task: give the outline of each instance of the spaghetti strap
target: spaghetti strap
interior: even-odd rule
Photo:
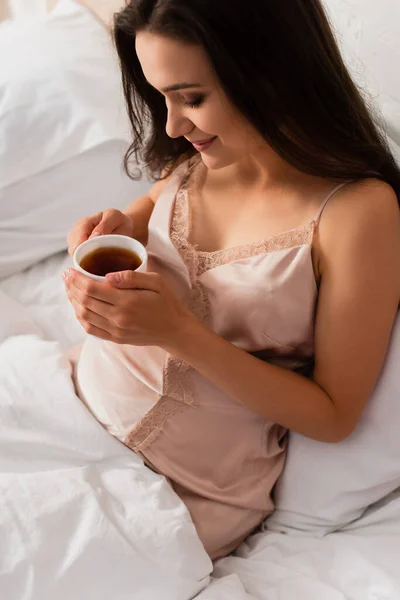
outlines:
[[[333,189],[324,200],[321,205],[314,219],[314,223],[318,223],[322,214],[322,213],[330,199],[341,189],[350,183],[351,183],[351,181],[347,181],[340,184]]]

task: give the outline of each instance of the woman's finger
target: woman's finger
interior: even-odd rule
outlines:
[[[87,334],[101,339],[107,341],[111,341],[115,343],[117,343],[113,336],[107,332],[93,325],[87,324],[86,326],[82,325],[84,328]]]
[[[97,299],[90,297],[85,294],[78,288],[72,286],[69,289],[69,296],[77,302],[80,306],[89,311],[96,314],[109,321],[111,320],[114,315],[115,311],[115,307],[112,305]]]
[[[107,283],[96,281],[84,275],[73,269],[69,269],[63,274],[64,280],[68,288],[72,291],[74,287],[81,291],[85,295],[103,302],[114,305],[117,304],[120,296],[119,291],[114,288]]]
[[[68,236],[67,241],[69,247],[68,251],[71,256],[75,251],[78,246],[89,238],[92,233],[94,229],[100,222],[102,218],[102,211],[92,216],[80,220],[75,226]]]
[[[164,285],[164,280],[158,273],[142,273],[134,271],[123,271],[115,273],[107,274],[105,279],[112,287],[120,289],[132,289],[152,291],[158,293],[160,292]]]
[[[90,236],[100,235],[111,234],[120,226],[121,222],[121,212],[115,209],[108,209],[102,213],[102,216],[101,220],[93,230]]]
[[[115,339],[115,335],[119,332],[115,331],[115,326],[102,316],[81,305],[70,293],[69,298],[75,312],[77,318],[87,333],[91,334],[94,329],[102,332],[102,340],[107,338],[103,336],[108,336],[108,339]]]

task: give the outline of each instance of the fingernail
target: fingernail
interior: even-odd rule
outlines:
[[[95,237],[99,236],[102,234],[99,232],[96,232],[92,233],[90,237],[92,238]]]
[[[63,272],[62,276],[64,280],[68,280],[68,278],[69,278],[71,274],[71,270],[69,269],[68,269],[64,272]]]
[[[107,274],[106,279],[112,283],[120,283],[122,279],[120,273],[114,273],[110,274]]]

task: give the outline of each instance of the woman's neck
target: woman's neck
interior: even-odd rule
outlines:
[[[257,154],[248,155],[234,164],[221,170],[215,171],[210,174],[215,183],[224,183],[228,180],[237,188],[262,192],[281,189],[312,187],[323,184],[323,179],[302,172],[292,166],[284,160],[269,146],[264,143]]]

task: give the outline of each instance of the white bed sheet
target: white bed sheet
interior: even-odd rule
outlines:
[[[214,574],[215,579],[210,587],[198,596],[198,600],[390,600],[400,600],[400,498],[397,492],[346,531],[329,535],[323,538],[265,532],[252,537],[238,552],[236,556],[221,560],[216,566]]]
[[[141,459],[105,431],[96,421],[75,394],[71,378],[71,367],[58,343],[42,341],[24,308],[0,291],[0,599],[5,600],[105,600],[111,598],[118,600],[190,600],[207,585],[212,566],[196,533],[186,508],[165,479],[145,467]]]
[[[71,257],[65,252],[53,256],[22,272],[0,281],[0,290],[24,306],[32,320],[39,329],[43,339],[59,342],[65,351],[84,341],[85,332],[76,319],[73,310],[68,301],[62,278],[62,272],[71,265]]]
[[[236,556],[223,559],[216,564],[213,583],[198,596],[198,600],[400,600],[400,494],[393,494],[345,531],[322,538],[264,532],[252,537],[238,552]],[[343,36],[349,62],[357,55],[358,59],[367,64],[375,85],[371,86],[388,121],[388,129],[394,141],[399,143],[399,78],[396,74],[396,61],[381,58],[398,55],[400,41],[393,31],[398,21],[393,17],[398,11],[396,0],[387,0],[377,3],[372,0],[326,0],[337,25]],[[0,290],[26,308],[27,322],[31,317],[44,339],[58,341],[65,350],[78,344],[84,339],[84,332],[76,320],[65,293],[61,273],[71,263],[68,254],[62,253],[42,262],[24,272],[0,282]],[[117,600],[128,598],[143,600],[136,595],[134,585],[120,579],[120,586],[108,591]],[[0,325],[7,322],[7,309],[1,316]],[[79,592],[73,591],[68,597],[80,600]],[[119,564],[118,555],[113,555],[113,560]],[[127,553],[122,559],[135,557]],[[361,68],[361,80],[366,75]],[[21,322],[21,334],[26,325]],[[97,577],[92,571],[89,577]]]
[[[294,600],[396,600],[400,600],[400,495],[394,494],[346,530],[323,538],[275,533],[266,531],[254,536],[240,548],[236,556],[219,561],[216,565],[213,580],[210,586],[198,596],[198,600]],[[61,274],[71,263],[69,255],[62,253],[42,262],[24,272],[0,282],[0,290],[24,306],[29,319],[33,320],[45,339],[59,341],[65,350],[79,343],[84,339],[84,332],[77,322],[66,296]],[[127,597],[127,589],[121,589],[115,600]]]

